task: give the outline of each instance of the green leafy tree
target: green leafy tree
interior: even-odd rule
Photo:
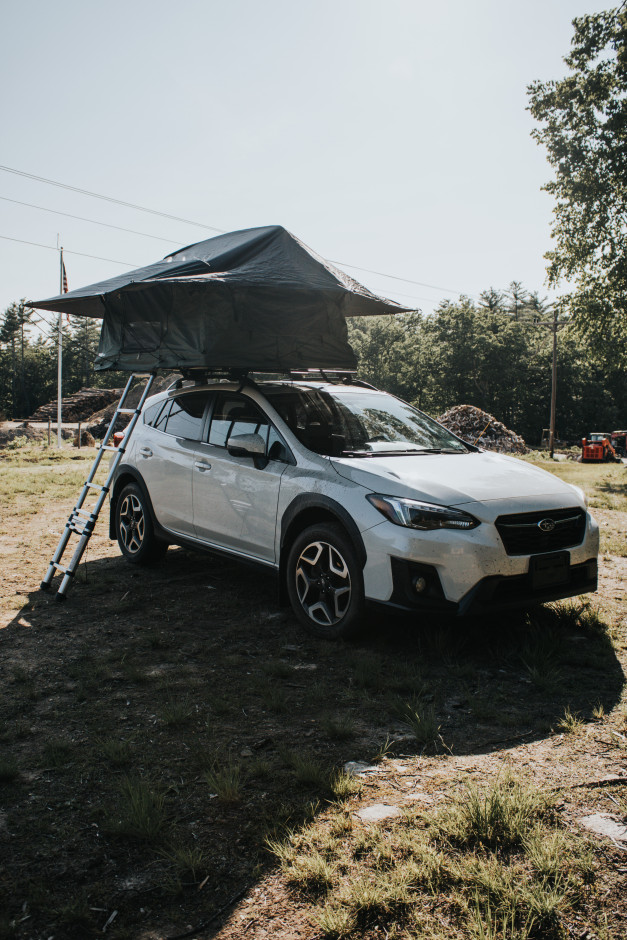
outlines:
[[[10,381],[11,385],[10,398],[10,410],[13,416],[21,415],[26,416],[29,411],[29,398],[25,370],[25,348],[28,343],[27,332],[27,327],[33,311],[23,301],[13,302],[5,311],[0,328],[0,345],[5,345],[10,348]]]
[[[529,86],[529,109],[539,126],[532,132],[535,139],[546,148],[548,159],[555,171],[555,178],[544,187],[556,200],[552,233],[555,245],[547,254],[549,283],[554,286],[564,280],[574,287],[564,300],[582,329],[606,355],[624,356],[627,326],[627,5],[574,19],[571,52],[564,60],[570,72],[559,81],[535,82]]]
[[[29,329],[33,311],[22,302],[11,303],[0,319],[0,415],[15,418],[27,418],[41,405],[55,399],[57,394],[57,357],[58,321],[43,323],[41,316],[34,318],[39,330]],[[93,366],[98,345],[101,323],[87,318],[62,318],[61,327],[63,342],[63,366],[62,395],[68,395],[84,387],[122,387],[129,376],[116,372],[94,373]]]
[[[531,446],[540,444],[542,429],[548,427],[550,408],[552,349],[552,331],[545,325],[552,318],[544,300],[515,281],[507,291],[486,291],[478,305],[465,297],[454,303],[446,300],[431,316],[412,315],[354,319],[349,325],[349,338],[359,358],[359,376],[411,402],[435,417],[454,405],[469,404],[482,408],[522,435]],[[608,431],[623,425],[627,401],[627,374],[622,363],[612,363],[603,355],[590,350],[588,342],[571,322],[559,331],[557,371],[558,437],[576,442],[594,426]]]

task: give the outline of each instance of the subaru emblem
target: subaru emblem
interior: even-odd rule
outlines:
[[[545,518],[538,522],[538,526],[542,532],[549,533],[555,529],[555,523],[553,519],[549,518]]]

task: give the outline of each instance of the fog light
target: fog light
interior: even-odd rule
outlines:
[[[412,580],[413,587],[416,593],[420,594],[426,590],[427,586],[427,582],[425,578],[421,576],[415,576]]]

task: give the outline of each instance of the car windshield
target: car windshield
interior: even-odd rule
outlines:
[[[421,453],[467,453],[470,448],[426,415],[406,403],[383,392],[348,388],[339,386],[331,388],[279,387],[263,389],[268,399],[296,436],[305,446],[319,454],[340,457],[363,457],[401,455]]]

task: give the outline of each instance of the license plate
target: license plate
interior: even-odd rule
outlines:
[[[558,552],[541,555],[532,556],[530,560],[530,570],[532,590],[539,590],[545,587],[549,587],[568,583],[570,556],[568,552]]]

